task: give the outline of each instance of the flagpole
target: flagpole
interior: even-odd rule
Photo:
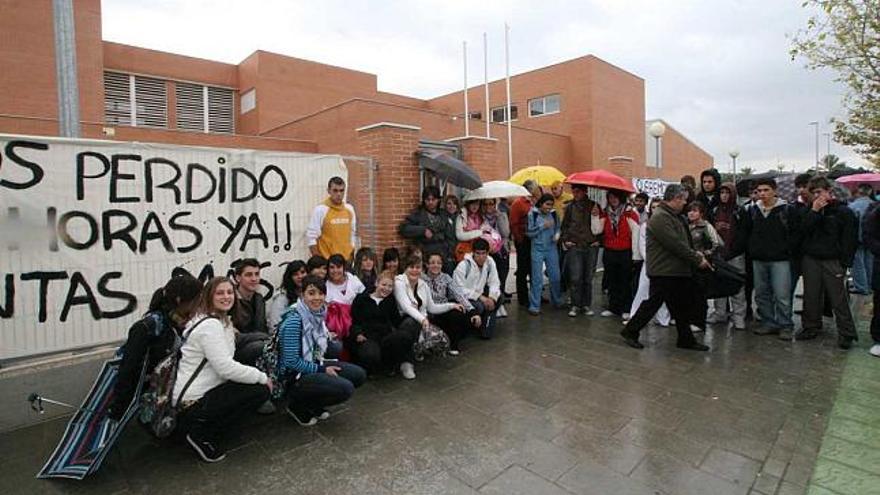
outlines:
[[[468,93],[467,59],[467,42],[463,40],[463,54],[464,76],[464,113],[465,133],[465,137],[469,137],[469,116]]]
[[[507,130],[508,152],[508,176],[513,176],[512,140],[512,126],[511,103],[510,77],[509,64],[509,26],[505,22],[505,70],[506,92],[506,108]]]
[[[488,70],[488,60],[487,37],[487,33],[483,32],[484,64],[484,80],[485,114],[484,116],[486,128],[486,137],[491,138],[490,129],[490,110],[489,93]]]

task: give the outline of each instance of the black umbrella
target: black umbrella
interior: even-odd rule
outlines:
[[[456,158],[450,154],[436,150],[427,149],[418,151],[420,168],[430,170],[436,174],[442,181],[447,181],[455,185],[468,189],[476,189],[482,185],[482,180],[475,170],[463,161]]]
[[[737,195],[741,197],[748,197],[751,191],[753,181],[760,179],[770,178],[775,179],[779,176],[779,172],[773,171],[768,171],[768,172],[740,177],[736,184]]]

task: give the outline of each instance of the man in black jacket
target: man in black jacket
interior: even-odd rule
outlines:
[[[791,340],[793,332],[792,312],[791,269],[792,248],[797,238],[797,219],[790,205],[784,200],[776,196],[776,183],[774,179],[761,179],[754,182],[759,199],[747,209],[740,222],[741,231],[737,233],[734,250],[728,256],[734,257],[741,253],[743,249],[747,249],[752,262],[756,306],[763,324],[752,331],[758,335],[778,334],[780,339]]]
[[[592,303],[593,278],[595,274],[599,250],[599,236],[593,233],[593,222],[598,223],[598,210],[593,211],[597,204],[587,197],[587,186],[575,184],[571,187],[574,198],[565,208],[560,233],[560,243],[567,252],[564,266],[570,289],[571,307],[568,316],[575,317],[581,309],[588,316],[593,316]]]
[[[700,181],[701,189],[695,198],[706,206],[706,212],[712,212],[719,202],[719,189],[721,185],[721,176],[717,169],[711,168],[703,171],[700,176]],[[711,222],[711,218],[707,219]]]
[[[232,318],[233,326],[237,329],[235,360],[244,364],[253,365],[261,354],[265,343],[269,340],[269,335],[264,296],[259,292],[260,282],[260,262],[253,258],[245,258],[234,265],[234,277],[236,284],[236,294],[235,305],[232,311]]]
[[[838,346],[848,350],[857,336],[853,319],[849,306],[845,282],[847,268],[852,265],[857,239],[854,215],[849,208],[834,197],[830,181],[824,177],[813,177],[809,183],[809,190],[812,197],[811,209],[804,214],[800,226],[802,233],[802,272],[804,280],[804,293],[802,321],[802,330],[794,337],[798,340],[814,339],[822,329],[822,309],[823,295],[829,298],[836,321],[838,333]]]
[[[421,247],[423,253],[440,253],[444,260],[443,272],[451,274],[455,266],[453,257],[456,240],[453,222],[449,222],[447,212],[439,206],[441,198],[439,189],[435,186],[426,186],[422,194],[422,204],[410,213],[399,227],[399,231],[402,237],[412,240]]]

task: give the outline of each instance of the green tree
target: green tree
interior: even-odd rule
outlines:
[[[824,156],[821,160],[822,165],[823,169],[829,171],[841,169],[847,167],[847,162],[841,161],[839,157],[833,154],[829,154]]]
[[[747,167],[742,167],[738,175],[742,177],[748,176],[752,174],[754,170],[750,167],[746,166]]]
[[[817,11],[808,21],[806,28],[799,31],[792,37],[791,55],[793,60],[799,57],[805,58],[809,69],[827,68],[836,72],[838,81],[843,83],[848,89],[842,101],[847,114],[845,120],[832,119],[835,141],[855,147],[856,151],[867,157],[880,153],[880,0],[805,0],[802,5]]]

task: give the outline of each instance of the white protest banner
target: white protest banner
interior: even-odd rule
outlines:
[[[660,179],[637,178],[633,178],[632,182],[637,191],[645,193],[651,198],[658,197],[662,197],[665,191],[667,185],[671,183]]]
[[[264,266],[262,273],[267,294],[279,283],[284,263],[307,256],[305,230],[313,207],[325,198],[328,179],[336,175],[347,179],[346,167],[339,156],[133,143],[0,135],[0,344],[0,361],[124,340],[129,325],[145,312],[151,293],[167,281],[174,267],[181,267],[196,276],[226,275],[233,261],[247,257],[257,257]]]

